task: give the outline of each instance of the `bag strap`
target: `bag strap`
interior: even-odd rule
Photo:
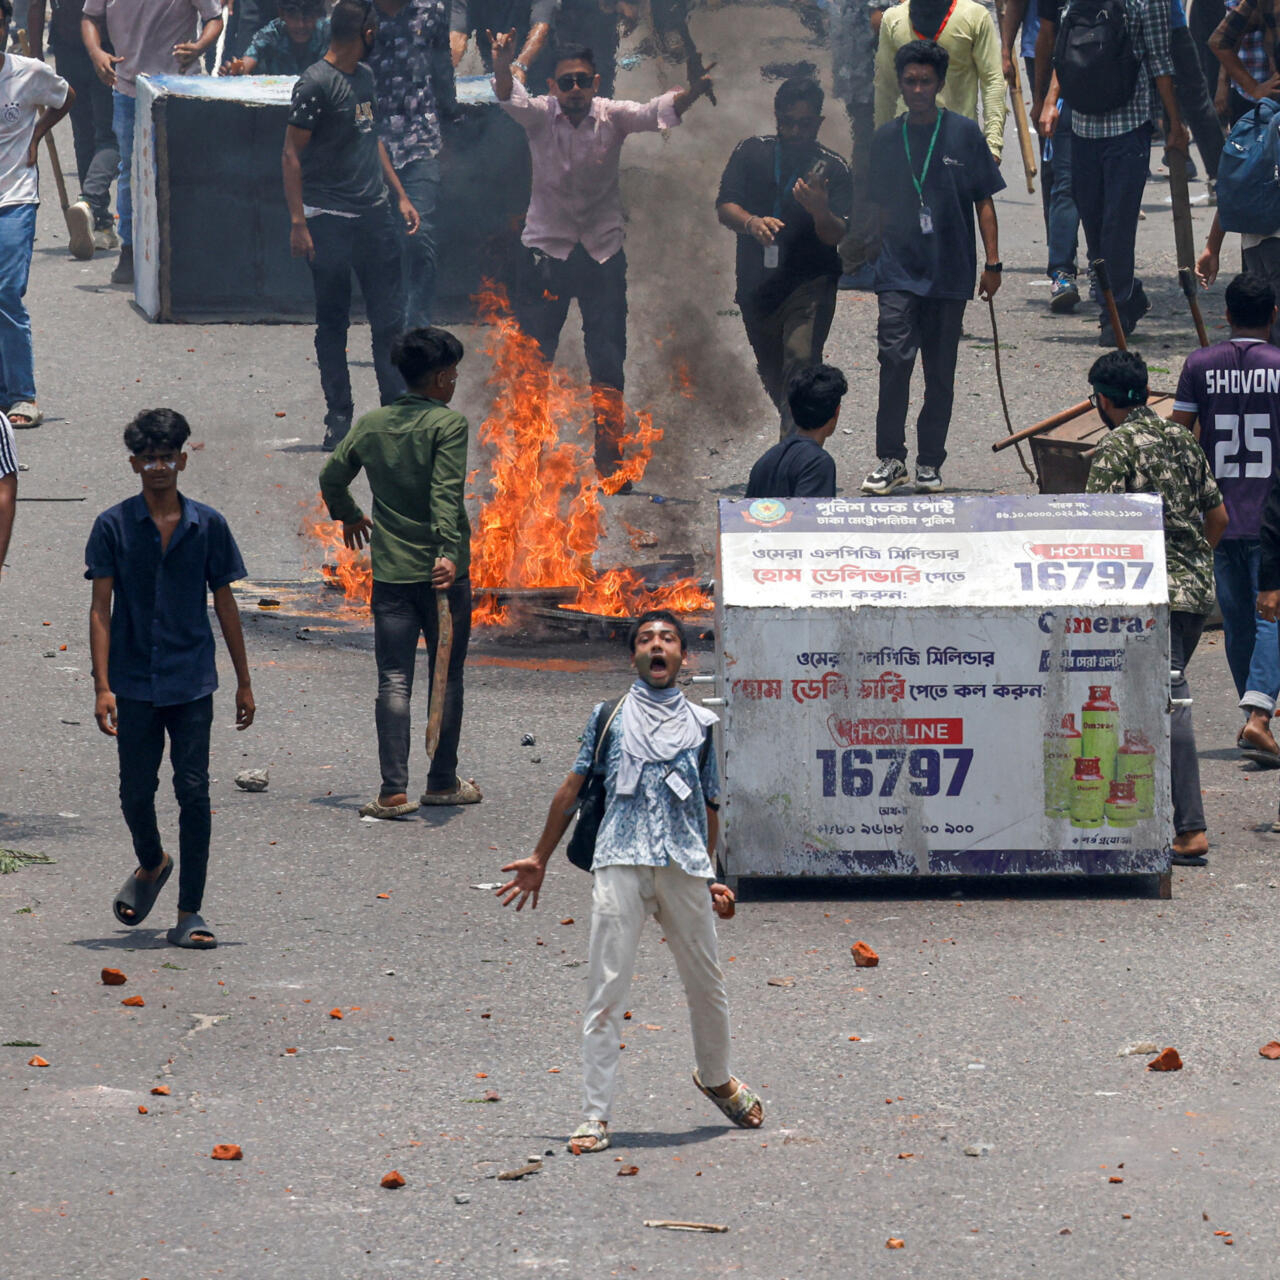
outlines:
[[[592,773],[600,773],[600,754],[610,729],[627,695],[623,696],[607,704],[608,713],[602,728],[598,729],[593,751],[592,766]]]

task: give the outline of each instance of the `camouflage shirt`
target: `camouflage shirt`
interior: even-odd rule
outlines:
[[[1188,430],[1163,419],[1145,405],[1132,410],[1122,424],[1108,434],[1093,458],[1087,485],[1088,493],[1152,493],[1162,498],[1170,608],[1207,615],[1214,606],[1213,555],[1203,530],[1203,515],[1223,502],[1221,491],[1210,472],[1206,456]]]

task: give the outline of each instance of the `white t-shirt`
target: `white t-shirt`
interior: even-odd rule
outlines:
[[[0,206],[39,203],[37,166],[27,165],[27,155],[37,122],[37,107],[58,108],[67,100],[68,82],[39,60],[5,53],[0,72]]]

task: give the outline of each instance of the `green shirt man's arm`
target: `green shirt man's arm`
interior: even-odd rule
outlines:
[[[431,475],[430,490],[431,534],[441,553],[457,567],[462,548],[464,500],[469,432],[467,419],[459,414],[453,414],[450,421],[440,429]]]
[[[357,523],[363,519],[363,512],[350,493],[350,483],[360,471],[362,465],[353,447],[355,428],[339,443],[322,469],[319,478],[321,493],[331,519],[347,524]]]

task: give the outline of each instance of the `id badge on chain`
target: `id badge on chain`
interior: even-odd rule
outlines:
[[[680,801],[688,799],[692,794],[692,789],[684,780],[676,770],[672,769],[665,777],[664,782]]]
[[[929,235],[933,233],[933,222],[931,212],[928,206],[922,204],[919,211],[919,222],[921,233],[925,235]]]

